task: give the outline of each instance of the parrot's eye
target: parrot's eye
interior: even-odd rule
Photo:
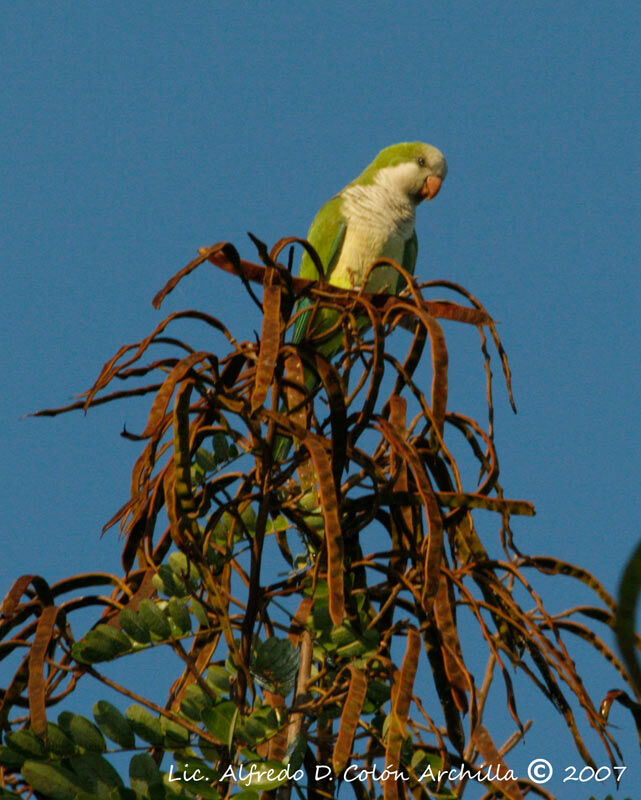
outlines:
[[[418,157],[417,162],[420,167],[424,167],[426,163],[425,158],[421,157]]]

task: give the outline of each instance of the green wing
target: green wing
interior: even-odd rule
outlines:
[[[338,260],[344,242],[346,230],[346,221],[341,211],[342,197],[337,195],[325,204],[318,212],[311,225],[306,238],[318,254],[325,269],[325,278],[331,283],[331,274]],[[310,280],[318,280],[320,276],[313,261],[308,253],[304,251],[299,272],[300,277]],[[297,344],[304,340],[307,330],[309,313],[300,315],[295,324],[292,339],[292,344]],[[302,299],[297,307],[297,311],[310,304],[309,299]]]
[[[325,277],[328,279],[338,259],[345,235],[346,227],[346,221],[341,210],[342,200],[341,196],[337,195],[326,203],[318,212],[309,229],[307,239],[318,254],[325,268]],[[318,272],[306,250],[303,255],[299,273],[300,277],[312,280],[319,280]]]
[[[403,254],[402,263],[403,268],[412,275],[414,275],[418,252],[418,241],[415,229],[406,243]]]

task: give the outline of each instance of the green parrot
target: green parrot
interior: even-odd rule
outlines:
[[[341,288],[398,294],[404,286],[404,280],[392,266],[381,266],[370,272],[367,284],[363,285],[368,269],[373,262],[382,258],[393,259],[410,273],[414,273],[418,249],[415,222],[416,207],[424,200],[430,200],[436,196],[447,173],[447,165],[443,154],[433,146],[419,142],[396,144],[383,149],[362,173],[320,209],[309,228],[307,239],[318,254],[325,270],[325,278],[330,284]],[[330,359],[340,348],[343,336],[340,330],[323,340],[322,333],[334,325],[339,315],[333,309],[323,308],[310,319],[312,308],[308,312],[301,314],[295,322],[292,343],[298,344],[313,336],[315,349]],[[309,254],[305,251],[298,274],[305,279],[318,280],[320,276]],[[291,445],[291,439],[279,438],[274,452],[276,460],[283,460]],[[305,383],[310,391],[316,383],[315,376],[305,375]],[[310,305],[309,298],[299,302],[298,311]]]

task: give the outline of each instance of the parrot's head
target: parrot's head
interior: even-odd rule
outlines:
[[[394,144],[381,151],[375,159],[360,176],[357,182],[362,184],[371,183],[383,183],[405,194],[416,204],[424,200],[431,200],[436,196],[447,173],[447,164],[443,155],[437,148],[422,142]]]

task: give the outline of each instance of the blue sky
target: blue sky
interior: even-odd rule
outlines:
[[[2,359],[5,389],[0,398],[4,526],[0,593],[23,571],[36,571],[51,580],[99,566],[118,572],[120,545],[113,531],[99,539],[101,525],[126,498],[130,466],[138,450],[117,436],[123,425],[139,429],[144,405],[116,406],[54,419],[21,419],[32,410],[64,403],[91,384],[103,362],[124,342],[137,341],[161,318],[149,303],[156,290],[202,246],[229,239],[250,259],[255,255],[246,230],[271,243],[285,235],[304,235],[318,207],[358,173],[384,145],[419,138],[438,146],[447,156],[450,172],[437,200],[418,211],[419,275],[458,281],[480,298],[496,318],[513,368],[518,415],[514,417],[497,382],[497,436],[505,494],[534,501],[538,517],[515,522],[516,541],[525,552],[558,556],[591,569],[613,593],[623,564],[639,536],[639,332],[641,13],[637,2],[542,2],[316,4],[216,2],[5,4],[0,39],[3,226]],[[227,319],[237,334],[250,338],[258,323],[248,315],[245,295],[219,272],[205,270],[182,283],[162,311],[197,306]],[[553,734],[557,763],[579,763],[561,720],[532,695],[521,711],[538,725],[518,751],[519,765],[545,753]],[[453,332],[451,407],[482,414],[477,341]],[[638,763],[632,722],[617,711],[627,763]],[[575,605],[577,587],[564,579],[549,586],[559,607]],[[618,681],[598,664],[588,669],[598,698]]]

